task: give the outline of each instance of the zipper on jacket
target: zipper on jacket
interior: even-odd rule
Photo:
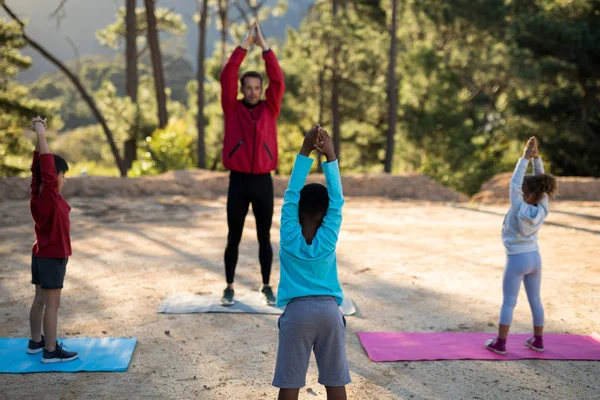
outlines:
[[[263,142],[263,145],[266,150],[268,154],[270,159],[273,160],[273,157],[271,152],[266,143],[267,142]]]
[[[230,159],[233,155],[243,143],[243,140],[240,140],[231,151],[228,156]]]
[[[254,123],[253,138],[252,160],[251,169],[251,174],[253,174],[254,170],[255,155],[256,141],[256,120],[254,119],[252,109],[250,109],[250,115]]]

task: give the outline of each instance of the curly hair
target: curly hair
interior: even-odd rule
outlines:
[[[558,184],[557,180],[553,175],[549,174],[542,174],[540,175],[536,175],[526,176],[523,183],[526,188],[528,192],[534,195],[535,203],[538,203],[544,194],[546,194],[551,198],[553,198],[557,192],[558,188]]]

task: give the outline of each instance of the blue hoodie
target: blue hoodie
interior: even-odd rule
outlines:
[[[528,167],[529,161],[520,157],[510,182],[510,198],[511,206],[505,217],[502,232],[502,239],[508,255],[514,255],[536,251],[539,249],[537,241],[539,239],[537,234],[544,220],[549,213],[548,202],[548,197],[545,193],[537,205],[530,205],[524,201],[522,187],[525,174]],[[534,175],[539,175],[544,173],[543,164],[541,158],[533,158],[533,171]]]
[[[277,307],[285,306],[294,298],[310,296],[326,295],[335,297],[337,302],[341,307],[343,300],[343,294],[337,272],[336,249],[342,218],[342,208],[344,201],[339,166],[337,161],[322,164],[329,197],[329,206],[321,225],[318,229],[312,242],[309,246],[302,234],[302,228],[299,221],[299,210],[298,206],[300,195],[314,160],[298,153],[285,195],[281,213],[280,232],[280,280],[278,288]]]

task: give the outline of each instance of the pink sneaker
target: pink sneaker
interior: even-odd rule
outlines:
[[[527,347],[535,351],[539,352],[543,352],[545,349],[544,350],[543,338],[540,336],[532,336],[525,341],[525,347]]]
[[[501,339],[495,338],[493,339],[489,339],[486,343],[486,348],[491,351],[501,355],[505,355],[507,354],[506,347],[506,339]]]

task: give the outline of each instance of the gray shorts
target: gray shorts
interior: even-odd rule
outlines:
[[[66,267],[68,262],[68,258],[51,258],[37,257],[32,254],[31,270],[32,276],[31,284],[40,285],[41,289],[62,289],[66,272]]]
[[[346,322],[335,299],[330,296],[312,296],[293,299],[286,307],[284,312],[278,319],[279,333],[279,344],[273,386],[280,388],[301,388],[305,386],[307,373],[311,351],[314,351],[319,373],[318,383],[326,386],[337,387],[345,386],[351,382],[346,355]]]

